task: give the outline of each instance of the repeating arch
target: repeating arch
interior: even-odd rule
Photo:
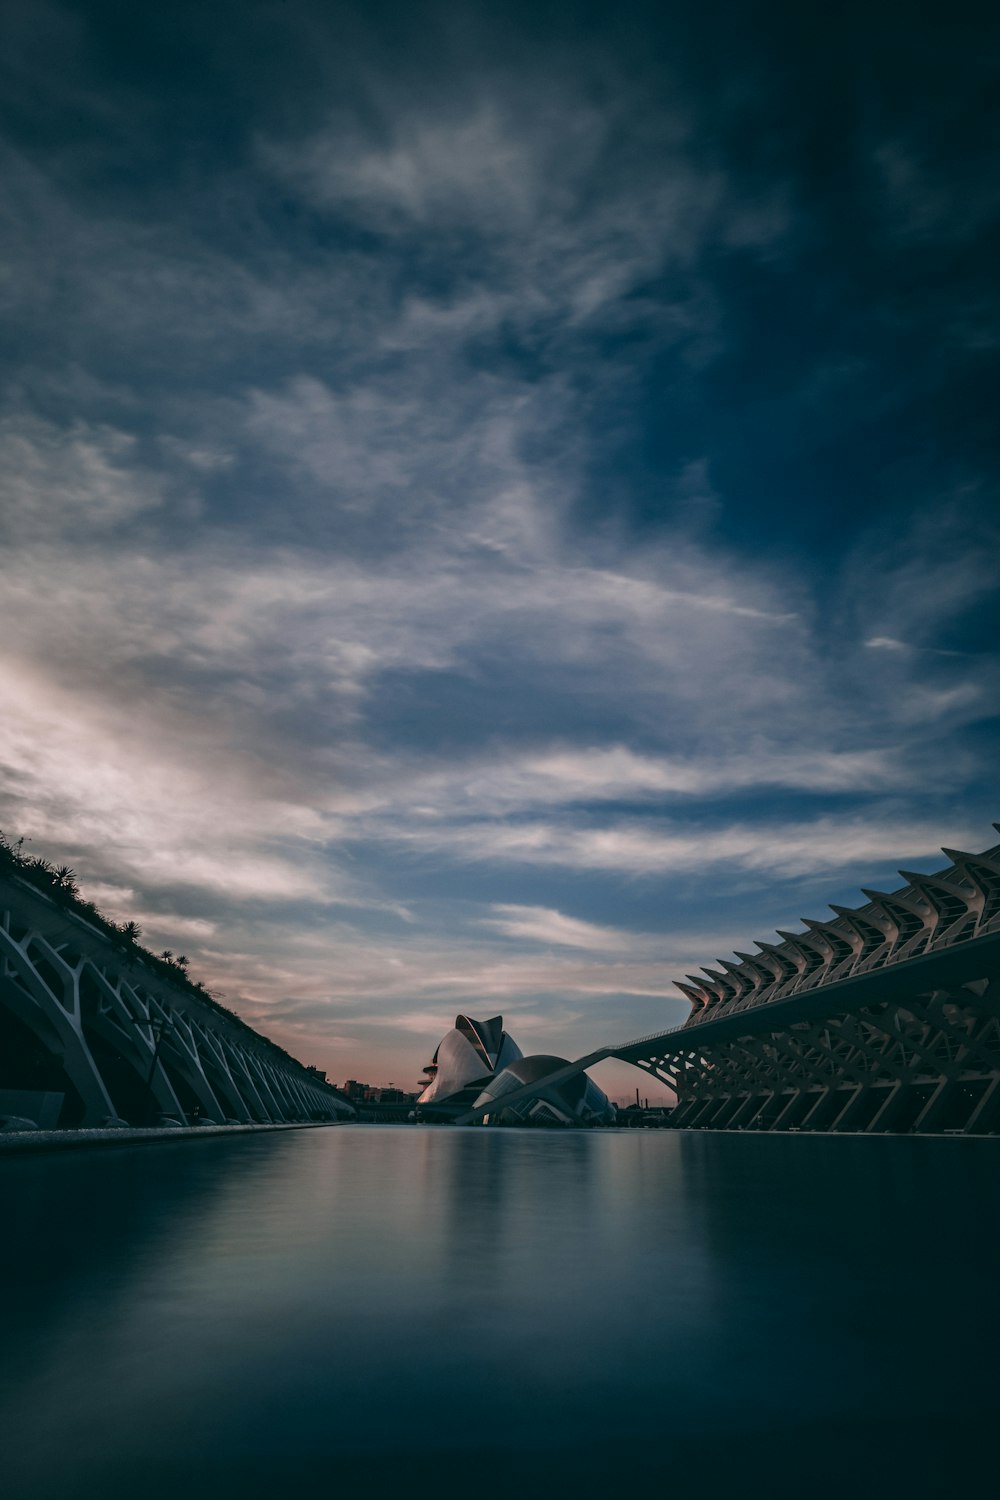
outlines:
[[[930,875],[901,871],[905,885],[891,892],[866,889],[864,906],[832,906],[833,918],[803,920],[804,932],[778,931],[779,942],[758,941],[759,954],[740,952],[676,986],[691,1002],[692,1012],[683,1026],[608,1049],[608,1054],[630,1061],[678,1092],[673,1124],[689,1128],[1000,1133],[1000,845],[976,855],[946,848],[947,866]]]
[[[176,984],[113,945],[104,934],[15,875],[0,876],[0,1088],[20,1088],[25,1074],[58,1081],[65,1098],[61,1123],[91,1126],[115,1117],[142,1126],[167,1115],[182,1122],[282,1122],[353,1117],[353,1107],[319,1077],[254,1030],[184,985]]]

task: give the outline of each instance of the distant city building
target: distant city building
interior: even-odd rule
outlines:
[[[374,1085],[356,1080],[348,1080],[339,1091],[354,1103],[409,1104],[415,1103],[418,1093],[404,1091],[391,1084],[384,1086]]]

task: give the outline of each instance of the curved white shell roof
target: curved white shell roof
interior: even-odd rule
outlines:
[[[435,1054],[436,1074],[417,1101],[418,1105],[440,1102],[474,1083],[488,1080],[496,1071],[521,1058],[522,1052],[502,1028],[502,1017],[495,1017],[483,1023],[461,1015],[456,1018],[455,1027],[445,1035]]]

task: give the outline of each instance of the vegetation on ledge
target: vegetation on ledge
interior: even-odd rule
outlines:
[[[48,860],[25,852],[23,837],[12,842],[0,829],[0,872],[14,875],[34,886],[40,892],[102,933],[113,946],[132,960],[162,978],[189,991],[201,1001],[250,1033],[283,1058],[301,1068],[306,1066],[270,1039],[258,1032],[240,1016],[222,1003],[203,984],[189,973],[189,961],[185,954],[177,956],[167,948],[157,955],[140,943],[141,928],[134,920],[118,924],[103,915],[95,904],[81,895],[74,870],[67,866],[54,866]]]

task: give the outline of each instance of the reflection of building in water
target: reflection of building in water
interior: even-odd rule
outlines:
[[[502,1015],[483,1022],[459,1014],[453,1029],[446,1034],[424,1071],[429,1081],[417,1101],[417,1119],[434,1122],[454,1121],[474,1108],[481,1107],[530,1085],[533,1092],[487,1113],[482,1123],[549,1125],[613,1124],[616,1111],[604,1094],[583,1072],[553,1085],[544,1081],[557,1071],[570,1066],[564,1059],[542,1054],[526,1058],[504,1029]]]
[[[522,1057],[522,1052],[502,1028],[502,1015],[481,1022],[459,1014],[452,1030],[448,1032],[437,1048],[431,1061],[424,1070],[429,1079],[417,1102],[418,1119],[432,1121],[452,1121],[470,1108],[483,1087],[494,1075]]]
[[[595,1083],[584,1073],[578,1073],[557,1083],[546,1084],[545,1080],[553,1074],[570,1066],[566,1059],[548,1055],[534,1055],[516,1061],[493,1077],[475,1100],[473,1108],[496,1104],[483,1117],[483,1124],[517,1124],[574,1126],[612,1124],[616,1116],[616,1109]],[[538,1085],[530,1095],[523,1095],[511,1104],[503,1105],[504,1096],[523,1089],[527,1085]]]

